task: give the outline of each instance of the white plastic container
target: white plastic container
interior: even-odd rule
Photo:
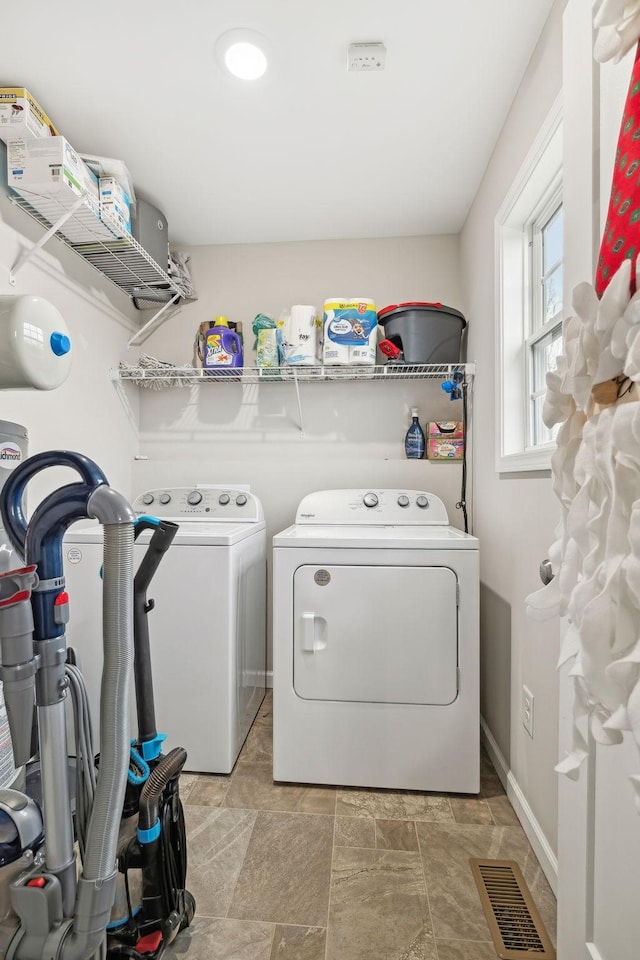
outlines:
[[[67,379],[71,368],[71,342],[66,324],[60,312],[44,298],[30,295],[14,296],[0,296],[0,389],[15,388],[55,389]]]

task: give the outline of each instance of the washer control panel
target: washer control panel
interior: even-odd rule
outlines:
[[[264,520],[261,502],[245,488],[206,486],[190,487],[170,487],[153,489],[140,494],[133,503],[133,509],[137,515],[147,514],[161,518],[182,519],[200,519],[210,521],[239,521],[256,522]]]
[[[369,489],[350,489],[319,491],[308,495],[300,503],[296,517],[296,524],[315,524],[330,525],[335,524],[358,525],[449,525],[448,513],[442,500],[433,494],[423,491],[373,488]]]

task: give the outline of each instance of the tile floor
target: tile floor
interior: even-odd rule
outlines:
[[[378,790],[277,784],[272,781],[272,700],[268,693],[231,776],[183,775],[181,783],[189,840],[188,886],[198,902],[194,925],[180,935],[165,956],[174,960],[496,960],[468,862],[472,855],[517,860],[549,931],[555,937],[555,899],[487,756],[482,757],[482,789],[478,798]]]

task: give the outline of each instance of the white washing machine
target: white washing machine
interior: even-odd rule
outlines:
[[[450,526],[445,506],[438,497],[418,490],[346,490],[319,491],[302,499],[294,524],[273,538],[274,731],[274,780],[443,792],[477,793],[479,789],[479,540]]]
[[[155,608],[148,616],[157,728],[168,735],[166,749],[181,745],[188,751],[187,770],[215,773],[230,773],[265,694],[266,650],[266,534],[261,502],[245,488],[202,486],[193,488],[163,488],[148,491],[137,498],[133,506],[138,515],[146,514],[177,522],[180,528],[153,579],[147,595],[155,600]],[[100,529],[72,530],[65,536],[63,554],[70,608],[67,641],[77,652],[88,686],[95,732],[99,729],[98,703],[102,666],[102,593],[99,573],[102,562],[102,534]],[[143,531],[134,547],[134,571],[140,563],[151,534]],[[137,732],[134,707],[132,701],[132,737]]]

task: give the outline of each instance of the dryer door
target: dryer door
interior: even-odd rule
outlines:
[[[294,576],[294,690],[302,699],[419,704],[449,704],[456,698],[458,689],[458,647],[457,576],[447,567],[362,566],[336,565],[326,566],[304,565],[296,570]]]

